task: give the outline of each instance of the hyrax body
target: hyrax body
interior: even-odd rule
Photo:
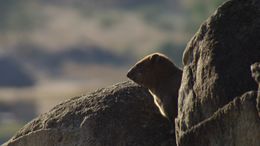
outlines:
[[[167,118],[170,122],[173,122],[177,115],[178,92],[181,82],[182,74],[182,70],[175,66],[171,60],[170,62],[170,59],[164,55],[159,53],[155,53],[150,55],[149,55],[144,58],[136,63],[129,71],[127,75],[128,79],[129,78],[138,84],[143,86],[149,89],[150,93],[153,95],[154,101],[156,105],[159,109],[162,115]]]

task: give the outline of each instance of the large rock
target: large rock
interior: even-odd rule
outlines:
[[[166,146],[174,144],[174,135],[169,134],[170,128],[167,120],[162,117],[153,102],[153,100],[147,90],[131,82],[125,82],[103,89],[98,90],[91,94],[72,98],[58,105],[48,112],[35,119],[23,127],[10,141],[5,144],[7,146],[154,146],[158,146],[162,145]]]
[[[197,124],[203,120],[210,117],[213,113],[236,97],[250,90],[257,90],[257,85],[251,76],[250,69],[250,65],[260,60],[260,0],[232,0],[225,3],[217,9],[217,11],[202,25],[200,29],[190,42],[186,48],[183,56],[184,68],[183,81],[180,89],[179,104],[179,114],[178,118],[180,123],[180,128],[184,131]]]
[[[257,104],[257,108],[259,116],[260,116],[260,62],[258,62],[254,63],[252,66],[251,64],[251,68],[252,76],[258,84],[258,89]]]
[[[236,98],[231,102],[220,109],[209,118],[200,123],[186,131],[182,135],[178,140],[179,146],[192,146],[190,145],[199,146],[260,146],[260,119],[257,112],[256,107],[256,100],[257,92],[248,92],[241,96]]]
[[[259,117],[257,117],[256,102],[256,93],[245,94],[243,97],[237,97],[251,90],[257,90],[257,85],[251,76],[250,69],[250,65],[260,61],[260,0],[231,0],[222,5],[217,10],[201,27],[192,39],[184,51],[183,60],[184,66],[182,83],[179,91],[178,112],[178,117],[176,120],[176,128],[177,138],[180,146],[192,144],[204,146],[221,146],[225,145],[246,146],[244,145],[256,146],[260,145],[259,137],[260,129]]]

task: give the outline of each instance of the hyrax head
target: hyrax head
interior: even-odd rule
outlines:
[[[127,76],[129,78],[138,84],[151,89],[152,88],[154,88],[159,80],[160,80],[168,74],[169,70],[171,70],[172,66],[174,66],[170,60],[165,56],[162,54],[158,53],[154,53],[154,54],[149,55],[139,61],[128,71]]]

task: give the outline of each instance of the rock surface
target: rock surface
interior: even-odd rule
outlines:
[[[192,39],[184,51],[183,60],[184,65],[182,83],[179,91],[178,112],[178,117],[176,120],[176,132],[177,140],[180,146],[196,145],[201,146],[246,146],[244,145],[256,146],[260,145],[259,135],[260,131],[260,123],[256,108],[256,92],[245,93],[251,90],[257,91],[257,84],[251,76],[250,69],[250,65],[260,61],[260,0],[231,0],[222,5],[217,10],[201,27]]]
[[[257,85],[251,76],[250,65],[260,60],[260,0],[232,0],[225,3],[217,9],[217,11],[202,25],[200,29],[190,42],[186,48],[183,56],[184,68],[183,79],[179,94],[179,113],[178,117],[181,131],[185,131],[205,119],[210,117],[215,112],[236,97],[248,91],[257,89]]]
[[[199,146],[260,146],[260,119],[257,112],[256,107],[256,100],[257,92],[248,92],[241,96],[236,98],[231,102],[220,109],[216,112],[209,118],[201,122],[183,133],[178,140],[179,146],[192,146],[190,145]]]
[[[257,62],[252,65],[251,66],[252,77],[255,79],[256,83],[258,83],[258,89],[257,93],[258,91],[257,102],[257,108],[259,116],[260,116],[260,62]]]
[[[129,81],[106,88],[98,90],[91,94],[72,98],[58,105],[47,113],[40,116],[25,126],[9,141],[4,145],[9,146],[161,146],[174,145],[174,135],[169,134],[170,128],[167,120],[162,117],[153,102],[153,100],[147,90]]]

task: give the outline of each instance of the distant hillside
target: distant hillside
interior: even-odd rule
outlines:
[[[31,86],[35,84],[35,82],[31,75],[29,75],[19,63],[11,58],[7,57],[3,57],[1,58],[0,59],[0,64],[1,68],[0,75],[0,86],[9,87],[18,87],[27,86]]]
[[[67,48],[62,49],[61,51],[53,52],[45,51],[47,50],[38,46],[30,45],[21,45],[16,47],[14,52],[10,54],[11,56],[15,54],[15,58],[30,65],[31,65],[38,70],[43,70],[52,73],[59,73],[60,69],[62,69],[63,65],[69,62],[85,65],[83,64],[99,64],[120,65],[124,65],[130,62],[133,56],[132,56],[128,54],[128,56],[124,55],[116,55],[118,54],[112,51],[109,51],[109,49],[105,49],[97,47],[89,46],[75,46]]]
[[[64,61],[71,61],[82,64],[88,64],[92,63],[105,64],[119,65],[123,65],[129,62],[130,59],[131,61],[131,56],[120,56],[118,55],[114,52],[107,49],[103,49],[98,47],[79,46],[75,46],[68,49],[66,49],[58,54],[54,55],[57,57],[55,58],[59,58]]]

